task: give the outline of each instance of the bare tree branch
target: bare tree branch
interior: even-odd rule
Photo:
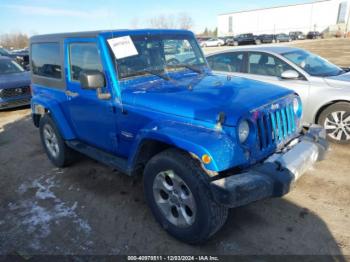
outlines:
[[[6,48],[12,49],[11,48],[17,49],[21,49],[27,47],[29,42],[29,38],[28,35],[21,33],[12,33],[10,34],[6,34],[0,35],[0,45]]]
[[[186,13],[180,13],[178,16],[178,26],[180,29],[184,29],[188,30],[192,29],[192,28],[194,24],[193,19]]]
[[[168,15],[162,14],[158,16],[153,17],[149,19],[149,23],[152,28],[169,29],[185,29],[189,30],[193,27],[194,23],[193,20],[188,14],[184,13],[179,13],[175,18],[174,15]]]

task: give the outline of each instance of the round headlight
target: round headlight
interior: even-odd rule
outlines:
[[[249,123],[245,120],[243,121],[241,121],[238,128],[239,139],[241,143],[244,143],[247,139],[249,135],[250,130],[249,125]]]
[[[294,112],[299,118],[301,115],[302,111],[302,107],[301,102],[299,98],[295,97],[293,100],[293,106]]]

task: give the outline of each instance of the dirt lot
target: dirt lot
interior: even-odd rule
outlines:
[[[296,189],[282,199],[270,199],[232,210],[227,223],[221,231],[204,246],[191,246],[178,242],[166,234],[154,220],[144,201],[141,179],[128,177],[117,172],[90,159],[84,158],[69,168],[59,169],[53,167],[46,157],[40,143],[38,130],[32,125],[28,108],[0,112],[0,253],[39,254],[47,253],[62,254],[234,254],[350,254],[350,182],[349,175],[350,163],[350,147],[332,145],[328,160],[318,164],[298,181]],[[350,40],[324,41],[297,43],[340,64],[348,65],[350,53]]]

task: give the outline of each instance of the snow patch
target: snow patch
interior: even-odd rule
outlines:
[[[55,180],[55,175],[48,178],[42,177],[29,183],[22,184],[17,190],[18,193],[23,194],[30,188],[34,189],[35,195],[24,200],[19,201],[16,203],[8,203],[9,210],[18,212],[19,223],[25,226],[28,233],[33,234],[33,241],[31,245],[33,249],[40,249],[40,240],[48,236],[51,232],[51,225],[55,226],[60,223],[62,219],[70,219],[73,223],[77,225],[77,229],[85,234],[89,234],[91,231],[91,227],[87,221],[79,217],[76,211],[78,207],[78,202],[69,205],[56,196],[52,189],[59,187]],[[59,175],[59,169],[54,172]],[[45,204],[43,207],[43,200]]]

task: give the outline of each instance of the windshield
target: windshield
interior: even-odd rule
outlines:
[[[7,59],[1,59],[0,62],[0,74],[9,74],[22,72],[25,70],[22,67],[15,62],[11,60]]]
[[[201,73],[202,67],[206,65],[205,59],[196,41],[193,37],[186,35],[138,35],[136,36],[130,36],[137,50],[137,55],[127,57],[116,60],[118,75],[120,79],[139,76],[149,74],[164,78],[168,80],[168,77],[163,76],[171,71],[184,70],[190,70],[197,73]]]
[[[344,73],[344,71],[340,68],[321,57],[306,51],[301,50],[294,51],[282,54],[284,57],[304,70],[312,76],[317,76],[321,77],[334,76]]]
[[[6,49],[2,48],[0,48],[0,55],[7,56],[11,55],[10,54]]]

